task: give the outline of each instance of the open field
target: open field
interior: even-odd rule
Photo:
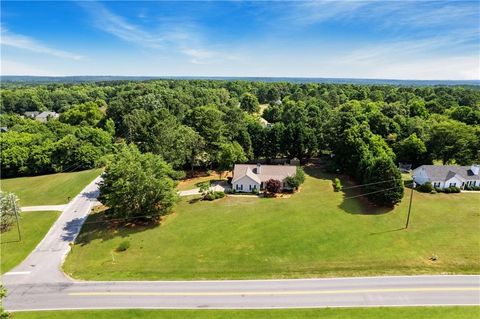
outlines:
[[[76,172],[61,173],[37,176],[2,179],[1,184],[1,189],[5,191],[13,192],[19,197],[21,206],[48,205],[55,205],[68,203],[68,197],[72,198],[78,194],[84,187],[102,173],[102,169],[94,169]]]
[[[480,194],[423,194],[415,191],[409,230],[404,229],[410,191],[406,190],[403,202],[392,210],[375,208],[357,199],[344,200],[346,194],[332,191],[331,179],[335,176],[322,173],[319,169],[307,168],[307,179],[300,192],[288,198],[229,197],[211,202],[196,202],[186,198],[175,208],[175,212],[164,219],[161,226],[149,227],[130,226],[113,230],[106,227],[100,214],[91,215],[77,240],[76,247],[68,257],[64,266],[65,271],[76,278],[98,280],[207,279],[288,278],[331,276],[362,276],[375,275],[461,273],[480,273],[480,213],[478,209]],[[114,252],[120,242],[129,239],[131,246],[126,252]],[[439,258],[435,261],[430,260],[433,254]]]
[[[56,311],[34,312],[21,312],[15,313],[15,319],[59,319],[63,318],[76,319],[93,318],[100,319],[107,318],[128,319],[132,318],[151,319],[172,319],[176,318],[191,319],[218,319],[222,318],[239,319],[311,319],[315,318],[332,319],[348,319],[352,318],[361,319],[385,318],[394,319],[434,319],[438,318],[461,319],[474,319],[480,317],[480,307],[397,307],[395,308],[346,308],[312,309],[268,310],[134,310],[104,310],[82,311]]]
[[[43,212],[25,212],[21,214],[20,225],[22,237],[21,242],[19,239],[16,224],[8,231],[1,234],[1,256],[0,269],[2,274],[10,270],[21,262],[38,244],[48,231],[51,226],[60,214],[60,212],[52,211],[47,211]]]

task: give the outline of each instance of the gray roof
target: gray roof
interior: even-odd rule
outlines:
[[[36,111],[26,111],[28,112],[24,112],[24,115],[28,117],[33,117],[37,116],[40,112]]]
[[[297,166],[285,165],[260,165],[260,172],[257,172],[257,164],[235,164],[233,174],[232,183],[243,177],[247,176],[259,183],[272,179],[283,181],[286,177],[295,175]]]
[[[36,118],[46,118],[50,116],[51,117],[57,117],[59,114],[55,112],[49,111],[45,111],[41,113],[36,116]]]
[[[432,181],[446,181],[457,175],[461,177],[466,180],[480,180],[480,174],[475,174],[472,170],[472,166],[466,166],[444,165],[422,165],[414,170],[414,172],[424,169],[426,173],[428,178]]]

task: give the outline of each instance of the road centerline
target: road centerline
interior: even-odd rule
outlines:
[[[418,288],[392,288],[370,289],[353,289],[331,290],[310,290],[276,291],[237,291],[215,292],[208,291],[202,292],[158,292],[122,291],[114,292],[110,291],[100,292],[71,292],[67,294],[70,296],[151,296],[254,296],[277,295],[312,295],[335,294],[377,293],[384,292],[386,293],[403,292],[439,292],[480,291],[480,287],[420,287]]]

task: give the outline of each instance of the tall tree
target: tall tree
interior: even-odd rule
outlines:
[[[367,169],[363,183],[368,184],[372,184],[365,188],[366,193],[369,194],[368,197],[374,203],[384,206],[392,206],[400,202],[403,197],[404,191],[403,183],[401,173],[390,157],[382,156],[372,159],[372,165]]]
[[[116,154],[107,166],[100,187],[100,193],[99,200],[104,204],[109,207],[109,214],[115,217],[128,218],[146,218],[155,220],[171,211],[178,198],[175,188],[176,184],[174,178],[178,177],[177,173],[159,156],[149,153],[143,154],[133,145],[122,147],[120,151]]]
[[[399,142],[394,147],[398,162],[400,162],[412,164],[413,168],[415,168],[423,164],[428,164],[428,156],[427,149],[424,142],[414,133],[406,139]]]
[[[250,93],[246,93],[242,95],[240,102],[240,107],[245,111],[249,113],[258,113],[259,109],[259,103],[256,96]]]

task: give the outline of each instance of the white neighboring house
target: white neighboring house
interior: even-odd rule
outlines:
[[[431,183],[433,187],[441,188],[442,189],[450,187],[458,187],[463,189],[466,186],[480,186],[480,165],[475,164],[470,166],[462,166],[446,165],[442,166],[434,165],[423,165],[413,170],[413,179],[418,184],[423,184],[427,182]]]
[[[52,111],[44,111],[36,116],[35,119],[36,120],[44,123],[51,119],[54,119],[59,118],[60,114],[57,113]]]
[[[32,111],[34,112],[26,112],[25,111],[24,116],[28,118],[34,119],[43,123],[44,123],[53,118],[55,119],[59,117],[60,115],[61,114],[51,111],[47,111],[41,112],[41,113],[37,111]]]
[[[297,167],[289,165],[277,165],[243,164],[235,164],[233,173],[232,184],[232,188],[237,192],[252,192],[255,190],[263,190],[266,182],[271,179],[278,180],[282,183],[283,190],[288,190],[290,189],[284,180],[289,176],[295,176]]]

